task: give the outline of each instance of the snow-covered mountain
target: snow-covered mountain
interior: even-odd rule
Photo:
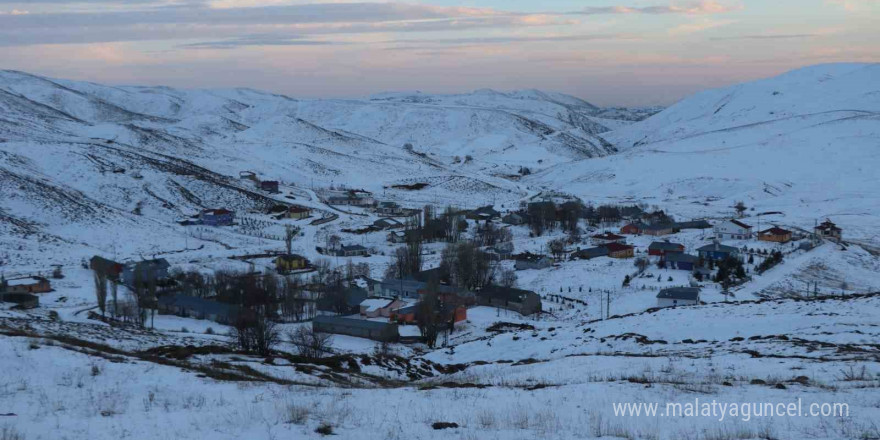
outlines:
[[[751,215],[767,212],[781,213],[757,218],[753,222],[778,222],[809,227],[817,220],[831,217],[844,226],[848,237],[878,242],[880,195],[877,170],[880,166],[880,64],[834,64],[803,68],[772,78],[696,94],[645,120],[602,135],[621,150],[620,154],[589,160],[579,160],[557,166],[533,177],[536,184],[566,189],[589,198],[634,199],[656,204],[689,217],[731,215],[734,201],[741,200],[754,209]]]
[[[16,71],[0,72],[0,237],[13,248],[33,249],[52,242],[103,249],[118,245],[119,237],[137,235],[128,252],[144,252],[179,241],[183,232],[173,221],[203,208],[223,206],[246,212],[286,199],[261,193],[251,181],[238,179],[240,171],[256,171],[260,179],[275,180],[304,189],[339,185],[370,190],[416,206],[426,203],[472,206],[488,203],[509,206],[542,190],[561,190],[591,201],[634,201],[657,205],[683,217],[727,217],[735,200],[743,200],[756,213],[777,212],[751,221],[806,226],[828,215],[844,227],[849,238],[876,243],[878,197],[876,170],[880,164],[880,67],[875,64],[818,65],[761,81],[700,93],[642,121],[652,110],[601,109],[575,97],[531,90],[512,92],[481,90],[466,94],[385,93],[362,100],[303,100],[247,89],[217,90],[181,90],[164,87],[120,87],[45,78]],[[393,184],[428,183],[420,192],[392,189]],[[534,172],[530,177],[517,175],[524,166]]]
[[[462,95],[387,94],[364,100],[303,100],[247,89],[219,90],[180,90],[163,87],[115,87],[83,82],[51,79],[15,71],[0,71],[0,183],[0,231],[4,239],[40,234],[41,242],[87,243],[103,249],[125,236],[142,231],[148,244],[153,233],[163,237],[180,235],[172,221],[202,209],[222,206],[244,211],[260,209],[273,202],[251,182],[238,179],[240,171],[257,171],[258,178],[303,187],[340,185],[380,192],[395,184],[421,182],[430,185],[417,193],[389,189],[391,198],[411,198],[413,202],[470,206],[493,200],[499,203],[518,200],[529,191],[511,179],[524,167],[535,170],[577,159],[603,156],[617,151],[601,134],[632,122],[589,116],[602,110],[573,96],[530,91],[503,93],[484,90]]]

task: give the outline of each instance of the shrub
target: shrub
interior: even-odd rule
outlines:
[[[322,435],[333,435],[333,427],[327,423],[323,423],[314,431]]]
[[[295,404],[290,404],[287,409],[287,413],[288,423],[290,423],[298,425],[302,425],[306,423],[311,412],[311,410],[308,406]]]
[[[9,426],[5,426],[0,429],[0,440],[25,440],[24,436],[20,433],[14,428]]]

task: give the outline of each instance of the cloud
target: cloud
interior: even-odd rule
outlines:
[[[711,0],[700,0],[702,1],[678,4],[674,3],[667,6],[648,6],[644,7],[626,6],[588,7],[580,11],[571,12],[571,14],[593,15],[608,14],[678,14],[699,15],[718,14],[736,11],[743,9],[742,5],[738,4],[732,6],[724,4]]]
[[[308,46],[331,45],[347,44],[349,43],[341,42],[318,40],[313,40],[307,39],[303,36],[290,36],[286,37],[274,35],[251,35],[233,39],[184,44],[178,46],[178,47],[190,49],[231,49],[239,47],[254,46]]]
[[[711,29],[728,25],[737,22],[734,20],[723,20],[701,19],[692,22],[679,25],[669,30],[669,35],[687,35],[702,32]]]
[[[828,4],[841,7],[845,10],[851,12],[856,12],[861,11],[874,6],[880,6],[880,0],[826,0],[825,3]]]
[[[281,41],[292,35],[342,33],[346,34],[394,32],[437,31],[498,27],[528,27],[574,24],[576,20],[559,15],[514,13],[481,8],[381,3],[365,3],[343,4],[328,3],[220,9],[215,9],[202,5],[179,4],[142,10],[37,13],[26,16],[0,16],[0,46],[47,44],[73,44],[136,41],[185,40],[212,39],[205,43],[193,43],[190,48],[204,44],[208,47],[283,44],[289,45],[322,44],[299,41]],[[251,43],[248,38],[253,35],[273,36],[271,40]]]
[[[29,11],[25,10],[22,10],[14,9],[8,12],[4,11],[0,11],[0,15],[13,15],[11,16],[24,15],[29,14]]]
[[[817,33],[809,33],[807,34],[780,34],[758,35],[745,35],[726,37],[715,37],[709,39],[715,41],[734,40],[771,40],[794,39],[812,38],[821,35]]]
[[[454,45],[477,45],[517,43],[538,42],[608,40],[623,39],[634,39],[638,37],[621,34],[595,34],[591,35],[578,35],[514,36],[482,37],[430,39],[409,39],[389,40],[384,43],[404,44],[416,44],[422,46],[410,46],[389,48],[388,50],[419,50],[429,47],[433,48],[437,46]]]

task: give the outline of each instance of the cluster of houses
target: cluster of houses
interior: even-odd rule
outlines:
[[[16,303],[20,308],[33,308],[39,306],[39,298],[38,294],[43,293],[51,292],[52,288],[49,279],[39,276],[33,276],[9,279],[0,276],[0,302]]]
[[[364,287],[351,287],[344,291],[348,314],[357,316],[319,316],[313,322],[313,329],[321,332],[354,336],[381,341],[393,342],[405,340],[398,327],[418,323],[419,315],[418,310],[421,298],[431,289],[436,293],[443,312],[450,320],[451,325],[467,320],[467,307],[477,305],[496,307],[514,311],[523,315],[530,315],[542,312],[541,297],[533,291],[500,286],[489,286],[474,292],[445,284],[431,283],[436,278],[438,269],[431,269],[400,279],[374,280],[362,277]],[[318,303],[318,311],[339,313],[338,305]]]
[[[590,237],[591,243],[596,246],[589,248],[576,250],[572,256],[573,259],[591,259],[606,256],[612,258],[622,259],[634,257],[635,251],[635,247],[626,243],[626,237],[609,232],[594,235]]]
[[[279,204],[270,208],[268,213],[278,220],[285,219],[285,218],[297,220],[307,218],[312,215],[312,211],[310,208],[298,205],[283,205]]]
[[[349,191],[337,192],[327,196],[325,200],[327,204],[337,206],[346,206],[371,207],[376,205],[376,200],[371,196],[369,192],[358,190],[347,190]]]
[[[138,261],[124,264],[98,256],[93,256],[89,262],[89,268],[94,271],[101,274],[108,280],[120,283],[127,286],[133,286],[137,283],[148,283],[161,284],[170,278],[169,272],[170,264],[163,258]]]
[[[219,208],[215,209],[207,209],[203,210],[197,215],[191,218],[187,218],[178,222],[180,224],[185,226],[198,225],[203,225],[215,227],[224,226],[231,226],[234,224],[235,216],[235,212],[224,208]]]

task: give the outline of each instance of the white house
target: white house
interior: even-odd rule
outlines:
[[[657,296],[657,307],[670,307],[686,305],[692,305],[699,304],[700,300],[700,289],[695,287],[674,287],[661,290]]]
[[[716,238],[720,240],[729,239],[731,240],[736,239],[748,239],[752,238],[752,226],[746,224],[734,219],[732,219],[719,223],[714,226],[714,231]]]

